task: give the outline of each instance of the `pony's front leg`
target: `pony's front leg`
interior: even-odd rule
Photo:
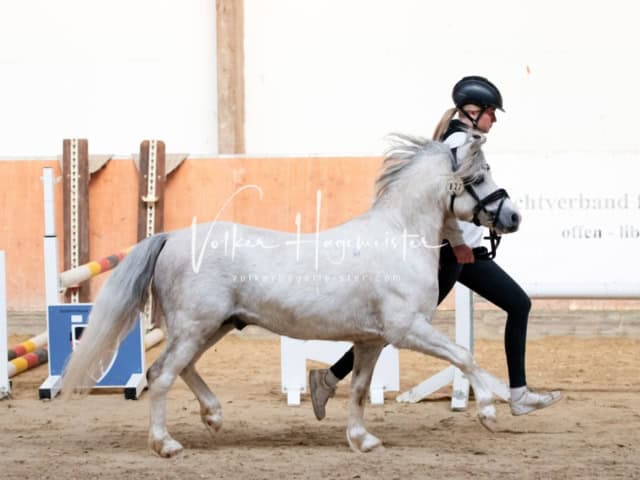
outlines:
[[[352,375],[350,395],[349,414],[347,432],[347,439],[350,446],[355,452],[367,452],[375,449],[382,448],[382,441],[368,432],[365,427],[364,422],[364,408],[366,401],[366,397],[369,390],[374,368],[377,360],[384,345],[383,343],[356,343],[354,346],[354,366]]]
[[[467,349],[454,343],[438,331],[422,316],[418,316],[411,322],[411,326],[406,332],[405,336],[393,344],[399,348],[406,348],[422,352],[448,361],[460,369],[469,380],[474,392],[478,413],[478,417],[482,425],[490,431],[495,431],[496,419],[496,412],[493,393],[502,382],[477,366],[471,352]]]

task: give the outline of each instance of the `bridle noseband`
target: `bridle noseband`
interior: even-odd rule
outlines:
[[[475,225],[480,226],[479,215],[482,211],[491,219],[490,236],[485,238],[490,240],[491,251],[486,254],[486,258],[493,259],[500,243],[501,237],[495,230],[495,224],[498,219],[505,201],[509,196],[506,190],[502,188],[496,190],[481,199],[471,184],[473,182],[458,178],[456,182],[452,181],[448,186],[448,190],[450,194],[450,210],[453,214],[455,197],[456,198],[466,190],[476,202],[476,204],[472,210],[473,216],[472,220]],[[460,168],[457,161],[457,146],[451,149],[451,157],[452,171],[455,172]],[[490,204],[499,201],[495,214],[488,211],[486,207]]]
[[[477,202],[472,211],[473,215],[473,224],[480,226],[478,215],[481,211],[491,218],[493,216],[491,229],[493,227],[501,212],[504,202],[509,196],[506,190],[502,188],[498,189],[481,199],[479,197],[473,188],[470,184],[465,184],[465,189]],[[499,201],[495,214],[493,214],[486,209],[486,205]]]

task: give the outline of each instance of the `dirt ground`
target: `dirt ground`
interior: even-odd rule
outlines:
[[[47,375],[46,365],[13,377],[13,398],[0,403],[0,478],[81,479],[151,478],[156,479],[342,479],[485,478],[506,479],[539,478],[640,478],[640,338],[607,338],[547,337],[528,342],[528,382],[538,388],[562,390],[564,400],[550,408],[524,417],[512,417],[505,403],[498,404],[499,432],[491,434],[476,421],[473,402],[468,412],[452,412],[449,408],[449,391],[443,390],[426,401],[414,405],[395,403],[396,392],[387,392],[384,406],[368,406],[366,414],[369,430],[384,440],[385,451],[358,455],[349,449],[345,436],[348,381],[341,385],[335,398],[329,402],[327,418],[320,423],[314,418],[308,395],[303,395],[301,407],[288,407],[280,388],[280,340],[270,335],[239,336],[231,334],[211,350],[200,361],[199,370],[221,400],[226,421],[221,431],[212,437],[200,422],[198,404],[180,379],[171,391],[168,406],[168,428],[185,449],[179,456],[167,460],[156,457],[147,448],[148,394],[137,401],[126,401],[120,392],[95,393],[81,400],[41,402],[37,398],[37,388]],[[400,355],[401,391],[408,389],[444,367],[442,362],[405,350]],[[503,379],[506,375],[501,341],[479,340],[474,347],[479,364]],[[148,361],[158,356],[161,346],[148,351]],[[23,339],[14,336],[9,343]]]

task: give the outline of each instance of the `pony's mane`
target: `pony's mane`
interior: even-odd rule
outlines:
[[[381,200],[393,185],[406,173],[410,166],[414,164],[416,159],[422,156],[420,154],[426,151],[432,146],[437,144],[437,142],[417,136],[396,133],[388,136],[390,145],[385,154],[382,166],[382,170],[375,182],[374,205]]]

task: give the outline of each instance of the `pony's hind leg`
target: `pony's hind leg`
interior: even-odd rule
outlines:
[[[194,394],[200,405],[200,412],[203,423],[209,428],[211,432],[216,432],[221,428],[223,419],[221,406],[219,401],[195,369],[195,364],[199,359],[203,353],[216,343],[235,327],[232,323],[225,324],[213,335],[180,374],[181,377]]]
[[[352,375],[349,405],[349,415],[346,435],[350,447],[357,452],[366,452],[382,448],[382,441],[367,431],[364,422],[364,408],[376,362],[384,345],[383,343],[355,343],[354,348],[354,366]]]
[[[448,361],[460,369],[469,380],[474,392],[478,413],[478,417],[482,425],[490,431],[495,431],[496,421],[496,412],[493,392],[502,382],[477,366],[471,352],[467,349],[454,343],[435,329],[426,319],[421,317],[415,319],[402,339],[393,343],[397,348],[406,348],[422,352]]]
[[[171,457],[182,451],[182,445],[171,437],[166,427],[166,395],[180,373],[190,364],[206,342],[202,337],[195,335],[193,330],[184,330],[178,335],[168,335],[167,345],[162,353],[149,369],[147,375],[149,385],[150,409],[149,445],[152,451],[163,457]]]

